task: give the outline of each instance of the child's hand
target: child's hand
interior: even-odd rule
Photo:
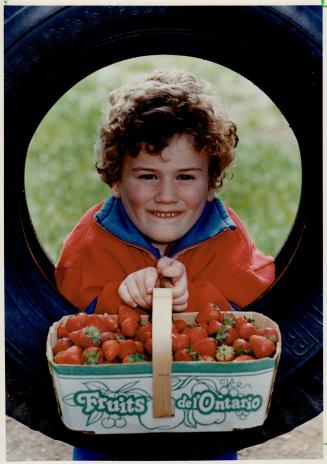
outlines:
[[[161,286],[173,289],[173,311],[182,311],[187,308],[189,293],[188,295],[187,276],[186,269],[184,265],[179,261],[168,257],[164,257],[159,260],[157,264],[157,268],[160,280]]]
[[[118,289],[118,293],[121,299],[128,305],[134,307],[139,306],[146,309],[150,308],[152,304],[152,296],[154,287],[159,285],[158,272],[156,268],[152,267],[148,267],[130,274],[122,281]]]

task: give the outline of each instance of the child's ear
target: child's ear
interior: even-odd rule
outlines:
[[[215,196],[215,191],[212,189],[210,189],[208,193],[207,201],[208,200],[210,202],[214,200]]]
[[[118,198],[120,198],[120,190],[119,185],[118,183],[114,183],[112,186],[112,193],[113,197]]]

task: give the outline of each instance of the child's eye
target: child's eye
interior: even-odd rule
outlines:
[[[153,174],[143,174],[138,177],[139,179],[152,180],[156,178],[157,177]]]
[[[178,177],[179,180],[193,180],[194,178],[194,176],[193,175],[185,174],[180,174]]]

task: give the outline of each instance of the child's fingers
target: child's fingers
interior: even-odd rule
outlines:
[[[149,267],[145,269],[144,274],[144,281],[145,293],[149,295],[150,294],[152,295],[154,289],[157,283],[158,279],[158,270],[153,267]]]
[[[127,287],[123,282],[119,287],[118,290],[118,294],[120,298],[121,298],[123,302],[132,307],[136,307],[137,305],[137,304],[133,299],[130,294]]]
[[[135,275],[133,277],[125,279],[124,283],[125,283],[127,289],[129,294],[133,301],[137,303],[140,306],[144,308],[148,308],[150,303],[146,301],[143,297],[135,279]]]
[[[174,306],[176,303],[177,305],[182,304],[187,304],[189,298],[189,294],[188,291],[184,291],[181,295],[177,296],[174,295],[174,290],[173,293],[173,302]]]
[[[169,264],[166,266],[160,266],[158,269],[159,274],[163,276],[164,277],[174,278],[178,278],[182,276],[185,272],[185,266],[180,262],[176,260],[171,260]]]
[[[184,304],[176,305],[178,304],[173,304],[173,311],[176,312],[181,312],[186,310],[188,305],[186,304],[188,303],[182,303]]]

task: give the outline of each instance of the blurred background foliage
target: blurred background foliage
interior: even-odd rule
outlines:
[[[113,64],[94,73],[81,81],[60,98],[44,118],[34,135],[29,147],[25,172],[25,188],[30,215],[40,242],[51,259],[55,262],[58,258],[65,238],[81,216],[88,208],[110,195],[110,188],[101,182],[95,168],[94,146],[100,122],[107,103],[107,94],[139,73],[147,72],[159,68],[183,68],[210,82],[214,87],[225,109],[237,125],[240,139],[236,157],[222,191],[217,194],[239,214],[256,245],[266,254],[276,255],[287,238],[295,218],[299,202],[301,187],[301,165],[298,144],[285,118],[274,104],[259,88],[242,76],[220,65],[197,58],[178,56],[155,55],[135,58]]]

